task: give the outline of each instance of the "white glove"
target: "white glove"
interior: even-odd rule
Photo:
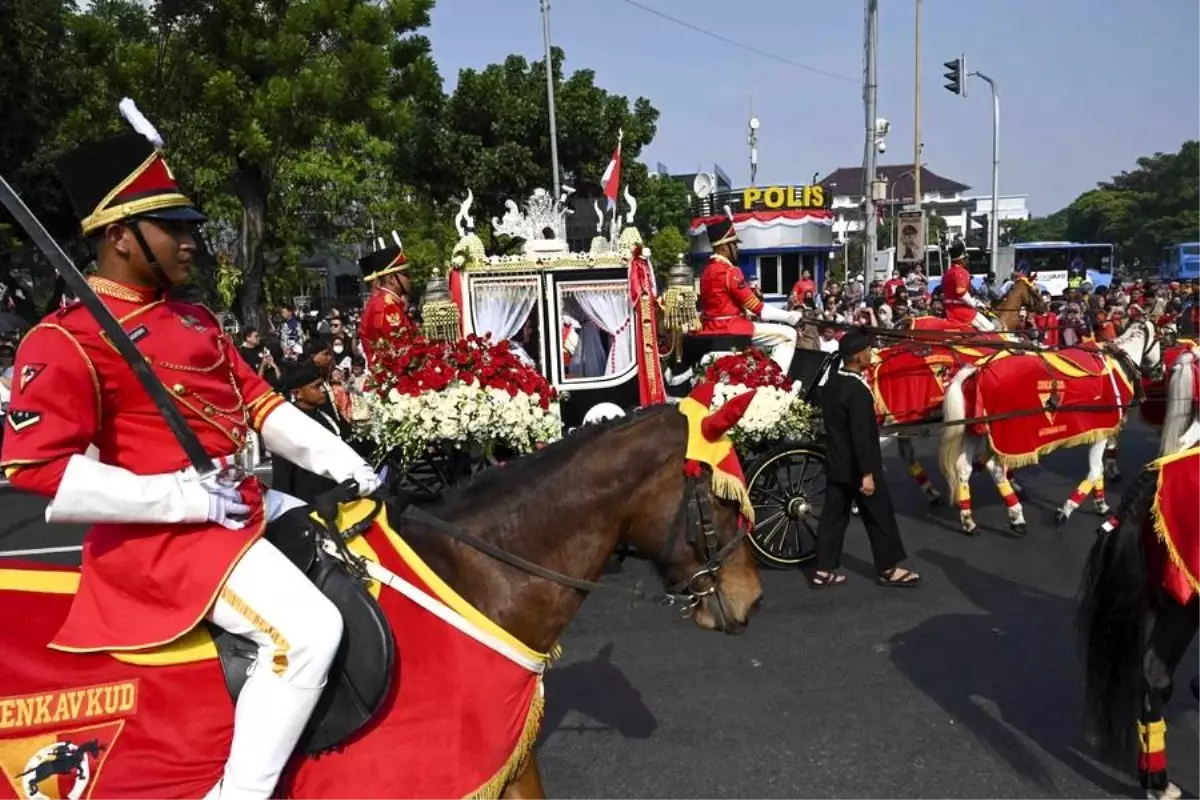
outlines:
[[[962,299],[962,300],[973,308],[978,308],[979,304],[977,300],[974,296],[969,294],[965,294]]]
[[[195,493],[198,489],[205,493],[208,505],[207,521],[214,522],[230,530],[238,530],[244,527],[251,508],[243,502],[237,487],[223,485],[217,482],[217,476],[210,476],[202,480],[184,480],[184,492]]]
[[[793,311],[789,312],[789,317],[788,324],[794,326],[798,326],[803,319],[803,314],[798,311]]]
[[[364,462],[359,468],[355,470],[351,477],[357,484],[359,489],[359,496],[364,497],[372,494],[378,489],[381,484],[381,480],[372,468]]]
[[[793,318],[799,319],[799,312],[789,312],[768,304],[764,303],[759,311],[759,315],[764,322],[773,322],[794,325]]]
[[[74,455],[70,459],[53,499],[46,509],[46,521],[51,522],[103,523],[196,523],[212,521],[232,529],[242,528],[245,522],[234,517],[249,515],[250,508],[244,504],[236,488],[220,486],[213,478],[202,481],[193,474],[177,473],[138,475],[126,469],[94,460],[82,455]]]
[[[263,442],[269,451],[306,470],[329,478],[338,483],[351,479],[357,480],[364,495],[368,486],[373,492],[380,484],[369,464],[334,433],[289,403],[284,403],[270,413],[260,428]]]

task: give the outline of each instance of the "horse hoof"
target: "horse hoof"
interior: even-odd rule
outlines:
[[[928,496],[928,505],[932,507],[936,506],[940,506],[942,503],[942,498],[938,495],[935,494]]]
[[[1010,526],[1012,531],[1017,535],[1022,536],[1026,535],[1027,531],[1027,527],[1026,523],[1011,523]]]
[[[1096,513],[1102,516],[1106,516],[1110,513],[1111,509],[1107,503],[1096,505],[1095,509]]]
[[[1055,512],[1055,522],[1056,526],[1060,527],[1064,525],[1067,521],[1069,517],[1060,509]]]
[[[1162,790],[1148,789],[1146,793],[1148,800],[1179,800],[1182,796],[1182,792],[1178,786],[1172,782],[1168,782],[1167,788]]]
[[[1119,483],[1123,481],[1123,476],[1119,473],[1117,473],[1112,475],[1107,478],[1108,482],[1113,483]]]

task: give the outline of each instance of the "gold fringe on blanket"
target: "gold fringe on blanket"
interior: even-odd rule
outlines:
[[[544,712],[544,688],[540,685],[535,693],[520,737],[516,747],[504,765],[491,779],[467,796],[466,800],[498,800],[508,785],[522,774],[539,734]]]
[[[1173,458],[1159,459],[1152,467],[1158,470],[1157,482],[1152,509],[1154,531],[1159,540],[1165,547],[1173,564],[1185,575],[1193,591],[1200,592],[1200,581],[1197,576],[1193,574],[1176,547],[1174,540],[1167,526],[1165,516],[1161,505],[1163,501],[1162,480],[1162,472],[1163,461],[1176,460]],[[1189,450],[1175,455],[1182,456],[1189,456],[1194,454],[1194,450]]]
[[[1099,441],[1109,439],[1120,432],[1121,426],[1092,430],[1056,442],[1052,442],[1042,446],[1033,452],[1022,454],[1008,454],[1000,452],[996,449],[992,440],[990,428],[988,432],[988,444],[991,451],[1006,469],[1016,469],[1037,464],[1042,457],[1060,449],[1093,444]]]
[[[755,512],[744,483],[737,478],[721,470],[714,468],[712,472],[712,493],[718,497],[738,503],[743,517],[753,526],[755,519]]]

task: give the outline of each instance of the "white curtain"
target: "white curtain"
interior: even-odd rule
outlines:
[[[634,334],[631,316],[631,306],[626,283],[601,284],[564,288],[564,295],[568,294],[578,305],[588,320],[611,337],[611,345],[606,358],[605,375],[619,374],[627,369],[633,362],[633,348]]]
[[[507,282],[500,284],[472,284],[472,305],[474,321],[474,332],[481,337],[489,333],[494,341],[509,340],[521,331],[536,302],[536,281]]]

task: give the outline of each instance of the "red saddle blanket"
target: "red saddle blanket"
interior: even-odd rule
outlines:
[[[1187,604],[1200,590],[1198,575],[1200,568],[1200,503],[1196,502],[1200,494],[1200,448],[1193,448],[1155,461],[1149,468],[1158,472],[1152,518],[1153,530],[1161,549],[1165,551],[1158,560],[1161,585],[1181,605]]]
[[[1140,414],[1145,423],[1156,428],[1161,428],[1165,421],[1166,407],[1167,385],[1174,367],[1180,356],[1195,345],[1189,342],[1165,348],[1162,355],[1164,368],[1163,377],[1158,380],[1143,379],[1142,383],[1145,398],[1140,407]],[[1200,364],[1193,362],[1191,379],[1193,383],[1193,403],[1200,402]]]
[[[78,583],[77,570],[6,560],[0,562],[0,748],[0,798],[176,798],[204,796],[219,780],[232,738],[233,708],[208,630],[200,627],[172,645],[152,651],[120,654],[70,654],[45,648],[64,617]],[[431,614],[392,589],[371,584],[395,633],[398,656],[393,690],[376,720],[350,742],[328,754],[295,762],[280,792],[293,797],[496,797],[522,766],[536,739],[542,711],[541,676],[509,660]],[[380,564],[462,614],[470,622],[533,658],[540,658],[473,609],[412,552],[381,515],[378,522],[350,544],[353,551]],[[343,506],[343,529],[370,510],[370,500]]]
[[[978,372],[965,381],[964,388],[968,416],[993,418],[973,426],[973,433],[987,437],[991,449],[1007,468],[1016,468],[1035,463],[1044,455],[1057,449],[1107,439],[1119,431],[1135,392],[1114,358],[1090,349],[1073,348],[1056,352],[1038,353],[1001,353],[978,363]]]
[[[868,378],[874,394],[876,411],[880,424],[899,424],[917,422],[939,416],[946,386],[963,366],[974,363],[994,351],[942,344],[907,342],[881,349],[874,356]]]

